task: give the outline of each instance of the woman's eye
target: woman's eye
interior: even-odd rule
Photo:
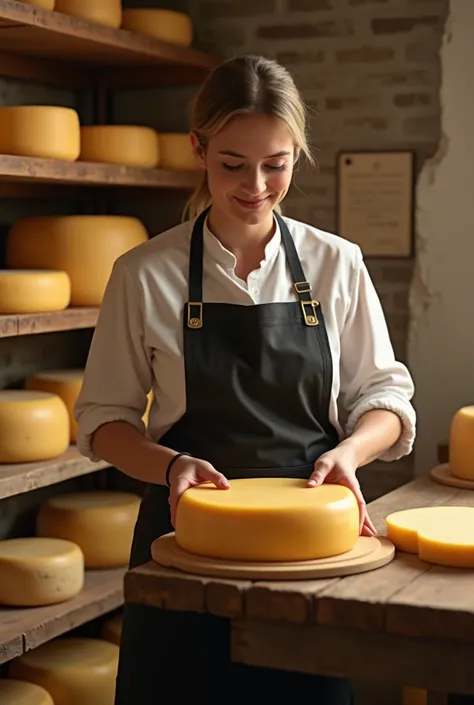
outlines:
[[[277,166],[272,166],[268,165],[268,168],[273,171],[284,171],[286,167],[285,163],[281,165]]]
[[[228,170],[231,171],[236,171],[241,169],[243,165],[232,165],[224,163],[223,162],[223,167]]]

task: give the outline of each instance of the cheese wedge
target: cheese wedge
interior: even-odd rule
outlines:
[[[0,108],[0,154],[42,158],[52,158],[67,161],[75,161],[80,155],[80,128],[79,115],[75,110],[60,106],[8,106]]]
[[[458,478],[466,480],[474,481],[474,405],[460,408],[455,415],[452,421],[450,431],[449,454],[449,464],[452,475]]]

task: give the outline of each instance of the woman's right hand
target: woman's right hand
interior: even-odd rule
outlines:
[[[174,528],[176,518],[177,506],[180,498],[184,491],[191,487],[207,482],[211,482],[220,489],[230,489],[230,484],[223,474],[217,471],[211,463],[201,459],[188,456],[182,456],[176,460],[170,471],[170,486],[169,501],[171,513],[171,522]]]

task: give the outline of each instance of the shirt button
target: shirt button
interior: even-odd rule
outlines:
[[[251,290],[251,294],[256,296],[257,295],[259,294],[259,289],[257,287],[253,287]]]

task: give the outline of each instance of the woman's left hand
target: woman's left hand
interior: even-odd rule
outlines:
[[[315,463],[313,472],[308,481],[308,487],[315,487],[327,483],[344,485],[354,493],[359,507],[360,523],[360,534],[364,536],[375,536],[377,532],[368,514],[366,504],[356,474],[358,466],[355,447],[349,442],[342,442],[336,448],[323,454]]]

